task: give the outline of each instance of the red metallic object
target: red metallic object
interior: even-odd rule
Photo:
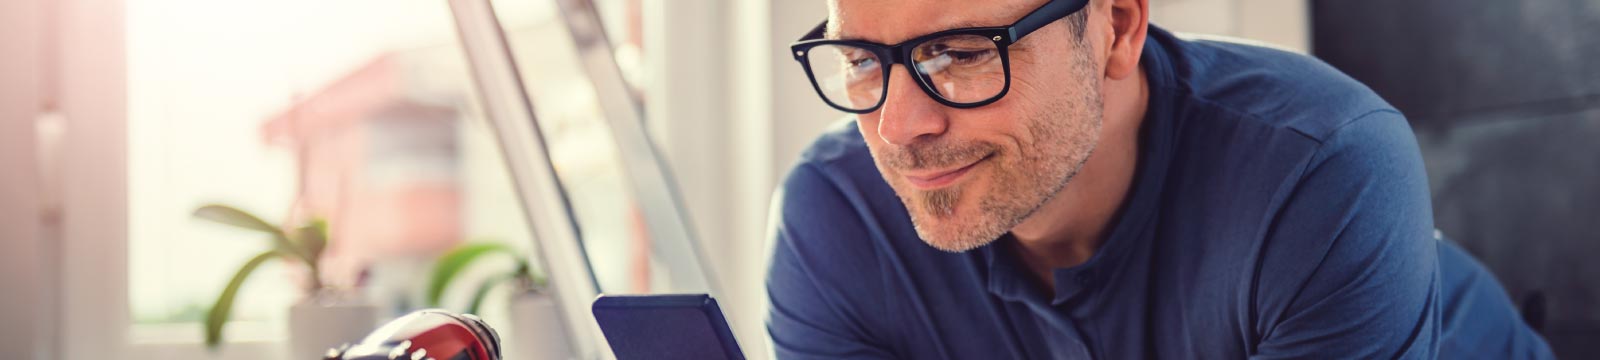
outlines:
[[[324,360],[357,360],[396,359],[419,360],[427,359],[448,360],[501,360],[500,343],[497,333],[480,319],[470,314],[457,314],[441,310],[420,310],[394,320],[381,327],[356,344],[348,344],[328,351]]]

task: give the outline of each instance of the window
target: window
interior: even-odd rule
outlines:
[[[129,305],[133,326],[129,340],[136,344],[193,346],[202,340],[199,322],[240,264],[269,245],[267,236],[195,219],[190,213],[204,204],[223,203],[249,211],[268,221],[291,223],[315,217],[329,220],[332,240],[322,265],[326,284],[360,293],[383,309],[383,318],[422,307],[421,294],[434,258],[462,241],[500,241],[531,252],[533,244],[494,139],[481,114],[447,2],[432,0],[377,0],[233,2],[194,0],[127,0],[129,162]],[[288,307],[302,297],[301,285],[309,275],[297,264],[270,261],[246,281],[224,336],[226,343],[275,343],[284,339]]]
[[[644,210],[630,186],[631,179],[620,160],[619,147],[606,117],[617,115],[603,110],[604,102],[599,96],[640,97],[638,22],[637,0],[596,2],[596,6],[613,47],[618,67],[629,82],[628,92],[598,95],[568,28],[568,19],[562,18],[555,2],[527,0],[492,0],[492,4],[531,101],[558,177],[570,201],[589,263],[602,291],[612,293],[641,293],[658,292],[668,288],[661,274],[671,270],[652,256],[652,243],[644,221]]]

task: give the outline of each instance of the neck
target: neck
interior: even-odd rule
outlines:
[[[1017,255],[1048,291],[1054,290],[1053,269],[1079,265],[1091,258],[1102,244],[1114,218],[1120,209],[1131,187],[1138,158],[1138,130],[1143,121],[1149,96],[1145,72],[1141,69],[1136,75],[1118,79],[1107,79],[1104,86],[1104,114],[1099,144],[1069,184],[1010,232],[1018,241]]]

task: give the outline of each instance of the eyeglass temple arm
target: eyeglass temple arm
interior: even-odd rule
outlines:
[[[1015,41],[1048,24],[1080,10],[1087,5],[1088,0],[1051,0],[1051,1],[1023,17],[1009,28],[1011,41]]]
[[[805,41],[810,40],[823,39],[824,37],[828,20],[826,18],[819,23],[819,24],[797,41]]]

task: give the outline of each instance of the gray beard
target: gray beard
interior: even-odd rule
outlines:
[[[949,252],[963,252],[989,244],[1032,216],[1063,191],[1082,169],[1097,146],[1103,117],[1103,101],[1094,68],[1090,67],[1085,52],[1080,54],[1074,75],[1088,85],[1083,95],[1075,103],[1067,100],[1048,105],[1028,120],[1028,130],[1035,142],[1026,146],[1019,155],[1004,153],[995,144],[931,144],[922,148],[912,147],[893,153],[877,154],[880,170],[918,168],[924,166],[943,167],[970,162],[986,152],[994,153],[988,164],[991,177],[989,192],[980,194],[977,217],[965,219],[958,218],[956,210],[966,189],[964,184],[931,191],[896,188],[896,192],[907,209],[919,237],[932,247]]]
[[[949,221],[962,221],[955,217],[958,204],[966,188],[960,185],[938,190],[919,192],[899,196],[911,215],[913,225],[920,238],[934,248],[949,252],[965,252],[991,243],[1034,214],[1047,203],[1059,195],[1081,170],[1097,146],[1098,137],[1092,135],[1099,130],[1100,119],[1095,115],[1081,125],[1078,134],[1085,139],[1075,143],[1061,137],[1034,137],[1042,141],[1057,141],[1048,150],[1062,150],[1053,157],[1039,156],[1024,156],[1020,159],[1012,159],[1016,164],[988,164],[994,166],[990,192],[982,195],[978,205],[980,212],[977,218],[967,220],[972,222],[951,230],[953,234],[941,234],[930,224]],[[1034,129],[1037,136],[1051,132]]]

